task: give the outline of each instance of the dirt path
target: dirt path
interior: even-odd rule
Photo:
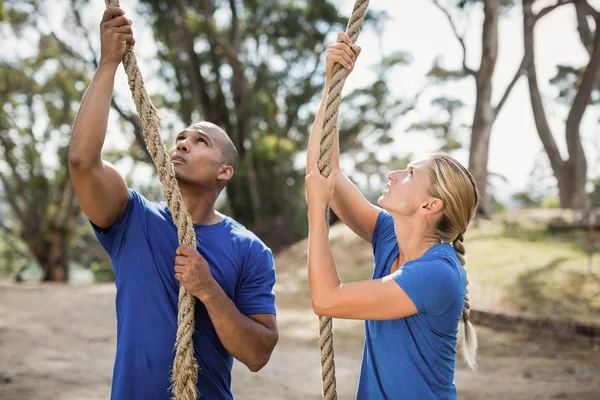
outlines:
[[[98,285],[82,287],[31,284],[16,286],[0,282],[0,399],[21,400],[100,400],[109,398],[111,375],[115,348],[114,285]],[[459,361],[456,379],[460,399],[509,399],[513,400],[556,399],[600,400],[600,349],[581,349],[506,333],[497,333],[480,328],[480,372],[467,372]],[[278,299],[280,333],[281,339],[268,365],[255,375],[237,363],[234,368],[234,392],[237,399],[320,399],[320,370],[316,336],[317,329],[316,320],[303,300],[283,295]],[[336,364],[340,399],[354,399],[362,349],[362,323],[353,321],[336,321]]]

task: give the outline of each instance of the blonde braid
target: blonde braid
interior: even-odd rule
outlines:
[[[469,368],[476,369],[477,365],[475,360],[477,347],[477,338],[475,330],[470,320],[470,306],[468,292],[468,277],[466,283],[463,312],[462,310],[463,328],[462,354],[465,361]],[[462,233],[459,233],[456,238],[452,243],[453,246],[461,263],[464,267],[466,262],[464,257],[465,253],[464,238]]]

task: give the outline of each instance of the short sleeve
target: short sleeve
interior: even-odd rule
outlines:
[[[276,314],[275,303],[275,295],[273,288],[276,280],[276,276],[273,256],[271,250],[259,241],[257,240],[252,242],[251,251],[251,256],[244,268],[241,280],[236,292],[235,303],[240,312],[246,315],[253,314]]]
[[[458,297],[461,289],[460,286],[461,280],[460,275],[455,266],[443,259],[431,259],[406,264],[392,275],[395,282],[400,286],[413,302],[419,313],[426,313],[432,315],[440,315],[447,311]]]
[[[141,207],[145,207],[144,200],[142,196],[133,190],[129,188],[129,199],[126,207],[124,211],[117,221],[109,229],[104,229],[99,227],[90,221],[95,234],[101,244],[111,258],[117,258],[119,251],[125,244],[128,230],[133,216]]]
[[[396,242],[395,229],[394,221],[392,216],[386,211],[382,209],[378,216],[372,238],[373,251],[377,253],[378,249],[383,243]]]

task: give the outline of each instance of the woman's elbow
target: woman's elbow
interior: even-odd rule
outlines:
[[[313,304],[312,309],[314,314],[320,317],[324,316],[328,316],[325,310]]]
[[[316,301],[313,298],[312,303],[312,307],[313,313],[317,315],[317,316],[332,317],[335,310],[335,306],[330,302],[324,301]]]

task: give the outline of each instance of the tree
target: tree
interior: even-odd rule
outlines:
[[[443,12],[449,22],[454,35],[461,46],[462,54],[462,67],[456,70],[445,69],[437,61],[429,73],[431,78],[440,82],[446,82],[473,76],[476,86],[476,100],[470,137],[469,168],[472,172],[477,183],[480,194],[480,204],[479,215],[488,215],[490,210],[488,194],[488,165],[490,137],[493,125],[516,83],[524,72],[525,56],[517,69],[510,83],[505,89],[501,98],[495,106],[492,102],[492,81],[498,55],[498,24],[501,8],[511,6],[513,1],[499,0],[462,0],[454,3],[461,10],[475,3],[483,3],[483,11],[484,15],[481,42],[482,48],[480,64],[478,69],[473,69],[467,65],[467,48],[464,38],[464,34],[460,33],[449,6],[444,6],[437,0],[432,0],[435,5]],[[439,129],[447,129],[448,123],[434,128]],[[451,104],[453,99],[449,99],[446,103]],[[447,135],[453,141],[452,135]],[[439,103],[441,99],[435,99]]]
[[[314,100],[324,86],[324,43],[329,34],[343,30],[347,21],[330,1],[321,0],[308,2],[244,1],[177,0],[173,2],[161,0],[143,0],[139,10],[153,27],[158,50],[157,56],[162,63],[162,78],[178,94],[169,104],[186,124],[199,119],[209,120],[224,128],[240,152],[240,167],[226,188],[228,213],[251,228],[273,248],[278,248],[303,236],[306,232],[297,230],[294,222],[305,215],[303,170],[295,163],[296,155],[305,149],[307,136],[314,117]],[[370,14],[366,23],[377,18]]]
[[[6,1],[3,9],[4,31],[3,43],[10,41],[21,46],[34,45],[37,50],[32,55],[16,58],[4,53],[0,57],[0,90],[3,106],[0,110],[0,181],[3,189],[1,193],[3,202],[9,205],[10,216],[1,221],[0,226],[8,244],[16,240],[24,243],[28,251],[42,268],[43,280],[64,281],[68,280],[68,247],[71,233],[76,225],[79,209],[76,205],[75,194],[67,173],[67,150],[70,126],[75,114],[75,107],[81,97],[88,79],[86,69],[77,61],[64,52],[52,34],[42,33],[35,21],[42,13],[42,7],[36,0],[18,2]]]
[[[542,149],[534,158],[534,164],[529,174],[529,178],[524,191],[513,194],[512,198],[519,203],[522,208],[541,208],[545,200],[556,195],[556,188],[551,167],[550,167],[546,153]]]
[[[342,163],[353,164],[353,172],[349,173],[350,178],[357,183],[365,182],[363,192],[369,200],[374,201],[381,195],[382,181],[390,170],[404,168],[408,162],[406,154],[400,155],[396,152],[381,151],[389,147],[394,141],[392,134],[392,126],[397,119],[413,110],[419,98],[420,93],[410,100],[396,97],[392,92],[388,84],[389,75],[397,69],[412,63],[411,55],[402,51],[397,51],[384,56],[378,61],[368,67],[375,73],[375,81],[353,90],[344,99],[340,109],[340,143]],[[381,25],[384,21],[379,21],[379,29],[381,33]],[[382,38],[378,37],[381,44]]]
[[[537,13],[533,11],[534,0],[523,0],[523,18],[525,51],[528,56],[526,67],[531,104],[538,133],[548,157],[558,184],[560,206],[564,208],[586,208],[588,204],[588,196],[585,188],[587,180],[587,163],[581,139],[580,128],[583,116],[592,99],[592,92],[598,89],[600,82],[600,35],[596,35],[596,29],[592,30],[589,24],[588,18],[593,18],[596,28],[600,20],[600,13],[592,8],[586,0],[560,0],[555,5],[547,7]],[[568,66],[559,66],[557,74],[551,81],[561,86],[559,98],[570,104],[565,129],[568,157],[565,161],[561,155],[548,122],[537,79],[534,48],[535,44],[534,26],[539,19],[559,6],[574,3],[581,40],[590,55],[588,63],[584,68]]]
[[[410,128],[411,130],[422,131],[433,133],[436,138],[442,141],[439,151],[446,152],[450,152],[462,148],[462,144],[457,137],[457,132],[464,127],[459,124],[459,119],[456,113],[466,105],[459,99],[447,97],[437,97],[431,101],[431,105],[436,108],[436,115],[430,117],[424,122],[413,123]]]

